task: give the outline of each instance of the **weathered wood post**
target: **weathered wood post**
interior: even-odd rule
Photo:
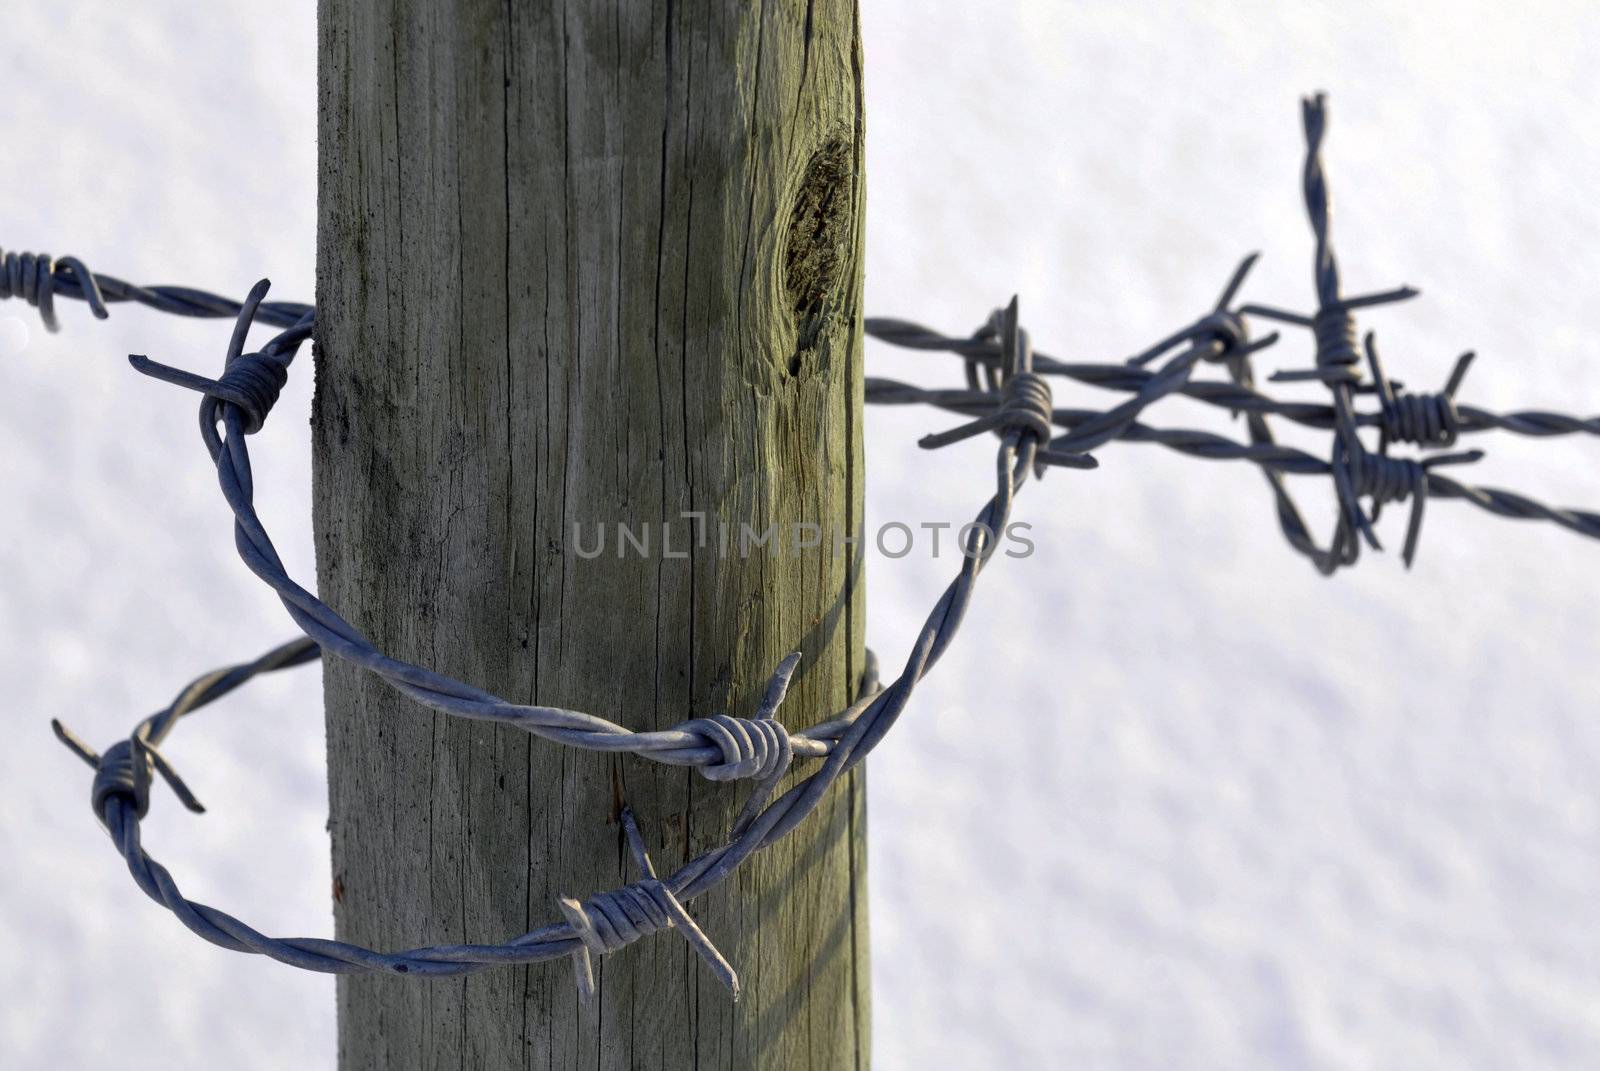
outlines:
[[[845,706],[863,661],[859,545],[795,549],[789,525],[854,532],[861,522],[862,78],[856,2],[552,4],[486,0],[322,0],[319,13],[320,151],[315,516],[321,594],[384,649],[509,697],[588,710],[636,729],[664,728],[701,713],[750,714],[772,668],[791,649],[805,657],[783,717],[796,729]],[[465,979],[341,978],[338,990],[342,1066],[843,1067],[868,1061],[863,784],[852,778],[799,831],[690,908],[742,976],[745,997],[734,1006],[680,939],[660,933],[597,963],[598,997],[581,1006],[566,964],[503,969]],[[444,941],[498,941],[558,919],[557,895],[584,896],[631,880],[614,815],[619,796],[635,807],[653,854],[668,868],[721,841],[749,783],[711,784],[689,770],[571,751],[512,729],[436,716],[347,665],[332,660],[325,673],[336,928],[340,937],[393,949]],[[781,538],[740,555],[740,523]],[[617,523],[650,543],[618,557]],[[608,542],[598,558],[576,554],[575,529],[590,550],[603,524]],[[732,526],[733,547],[721,553],[718,522]]]

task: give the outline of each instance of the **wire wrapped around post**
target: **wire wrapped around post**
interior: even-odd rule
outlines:
[[[1153,443],[1198,459],[1248,462],[1260,468],[1273,494],[1279,528],[1291,546],[1327,574],[1356,561],[1361,538],[1379,547],[1374,528],[1384,503],[1411,501],[1404,554],[1412,562],[1427,498],[1456,499],[1499,517],[1549,522],[1588,538],[1600,538],[1600,513],[1549,506],[1513,491],[1464,485],[1437,469],[1478,460],[1480,449],[1406,457],[1389,453],[1397,442],[1444,450],[1466,435],[1498,430],[1534,437],[1600,434],[1600,419],[1540,411],[1497,413],[1456,400],[1473,355],[1463,355],[1439,394],[1410,394],[1388,377],[1370,331],[1363,347],[1374,382],[1362,383],[1354,312],[1416,296],[1409,286],[1357,298],[1344,297],[1328,231],[1330,202],[1320,153],[1326,130],[1325,101],[1318,95],[1301,105],[1307,152],[1302,185],[1314,236],[1317,309],[1309,315],[1235,302],[1257,256],[1242,259],[1211,310],[1125,362],[1065,361],[1035,351],[1014,298],[968,337],[947,336],[912,321],[874,317],[865,323],[870,337],[912,350],[955,354],[966,386],[934,389],[873,376],[866,380],[866,402],[889,405],[928,404],[966,421],[920,440],[923,448],[943,448],[995,433],[994,491],[974,519],[957,572],[915,634],[901,672],[882,688],[871,652],[854,701],[830,718],[792,733],[777,718],[800,659],[792,654],[777,666],[753,717],[712,711],[661,731],[636,732],[590,713],[509,701],[464,682],[391,657],[289,575],[256,509],[249,437],[263,426],[317,320],[311,305],[268,302],[265,279],[241,302],[182,287],[141,287],[91,272],[76,258],[0,255],[0,299],[17,298],[37,309],[47,329],[57,328],[56,298],[82,299],[102,319],[109,304],[131,301],[177,315],[235,319],[218,379],[133,357],[137,371],[198,394],[202,440],[233,518],[236,549],[246,566],[276,594],[304,636],[252,660],[205,674],[101,753],[53,720],[56,738],[94,770],[90,801],[139,888],[206,941],[313,971],[461,976],[503,965],[570,958],[585,997],[596,988],[592,960],[662,929],[676,929],[736,997],[738,977],[684,908],[805,820],[839,779],[872,752],[905,712],[916,688],[951,644],[1023,486],[1049,466],[1089,470],[1098,463],[1087,451],[1113,443]],[[267,937],[225,912],[184,898],[171,874],[144,851],[140,831],[158,778],[195,814],[205,810],[165,756],[165,740],[180,720],[260,675],[330,657],[344,659],[432,711],[511,725],[558,745],[697,769],[711,782],[752,781],[751,793],[719,846],[658,877],[630,809],[617,816],[640,876],[617,888],[557,901],[564,920],[494,944],[454,944],[382,952],[335,940]],[[1330,392],[1327,403],[1273,398],[1257,388],[1253,359],[1279,337],[1250,338],[1253,317],[1308,329],[1315,366],[1271,378],[1320,382]],[[1245,417],[1247,443],[1201,429],[1160,427],[1142,419],[1157,402],[1180,396]],[[1286,487],[1289,477],[1332,479],[1340,510],[1328,546],[1317,545]],[[1107,409],[1056,407],[1049,376],[1130,395]],[[1269,418],[1333,434],[1333,449],[1324,457],[1275,441]],[[258,322],[281,329],[257,351],[246,344]],[[810,773],[780,792],[786,777],[810,762]],[[1360,437],[1375,428],[1380,440],[1375,452]],[[1223,369],[1227,378],[1204,378],[1209,365]],[[1375,411],[1356,404],[1376,396]]]

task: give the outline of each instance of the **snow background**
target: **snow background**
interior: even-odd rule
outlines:
[[[1256,470],[1125,444],[1103,448],[1098,473],[1056,473],[1021,500],[1040,550],[987,572],[967,629],[870,769],[874,1041],[880,1067],[1584,1067],[1600,1048],[1600,727],[1594,720],[1595,546],[1547,526],[1504,522],[1454,502],[1431,505],[1416,569],[1375,554],[1330,582],[1286,550]],[[1424,298],[1362,319],[1379,330],[1394,374],[1436,388],[1462,348],[1481,353],[1462,398],[1492,408],[1600,409],[1600,204],[1597,200],[1600,12],[1583,3],[1493,4],[986,4],[866,2],[870,310],[966,331],[1015,290],[1039,347],[1060,357],[1116,359],[1205,310],[1241,254],[1265,250],[1246,296],[1295,308],[1311,303],[1311,241],[1299,202],[1299,93],[1328,89],[1336,245],[1352,293],[1414,282]],[[167,698],[187,676],[291,635],[281,610],[237,563],[187,398],[126,369],[129,351],[206,369],[220,350],[219,328],[120,306],[103,325],[71,303],[56,337],[14,303],[0,307],[0,673],[13,730],[1,752],[0,1059],[7,1067],[326,1066],[333,1057],[332,981],[206,947],[138,893],[84,806],[88,773],[50,738],[51,715],[100,745]],[[315,216],[314,3],[194,6],[10,3],[0,52],[9,85],[0,219],[7,248],[79,253],[100,271],[240,293],[266,273],[286,300],[312,296]],[[330,932],[319,677],[304,671],[256,684],[174,741],[173,757],[214,813],[198,821],[163,799],[146,824],[148,842],[189,891],[277,934]],[[934,481],[914,439],[948,418],[915,410],[872,411],[868,506],[873,519],[967,520],[981,503],[992,463],[986,445],[947,450]],[[294,575],[310,576],[308,369],[301,369],[260,441],[262,510]],[[1492,453],[1469,477],[1564,504],[1599,504],[1591,443],[1477,437]],[[893,665],[954,564],[917,555],[869,565],[872,642]],[[955,369],[870,344],[868,368],[885,375],[956,382]],[[1152,420],[1243,434],[1226,417],[1182,400],[1162,403]],[[1329,495],[1301,480],[1321,535],[1332,518]],[[1267,364],[1304,365],[1309,343],[1293,336]],[[1109,405],[1109,395],[1060,386],[1057,399]]]

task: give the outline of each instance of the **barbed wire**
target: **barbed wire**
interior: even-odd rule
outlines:
[[[1272,398],[1240,383],[1209,380],[1189,380],[1173,393],[1235,413],[1255,413],[1279,417],[1314,430],[1330,430],[1334,422],[1334,410],[1329,404]],[[999,346],[981,332],[968,336],[950,336],[915,321],[883,317],[868,317],[863,321],[868,337],[904,349],[952,353],[962,357],[965,363],[985,368],[996,366],[1000,358]],[[1503,414],[1456,402],[1457,430],[1463,434],[1502,430],[1529,437],[1555,437],[1576,434],[1600,435],[1600,416],[1584,418],[1542,410],[1524,410]],[[1040,351],[1034,355],[1039,374],[1055,375],[1087,385],[1113,391],[1138,391],[1154,374],[1129,363],[1069,362],[1053,358]],[[1355,413],[1356,425],[1363,428],[1382,426],[1382,413]],[[1244,315],[1260,310],[1262,306],[1245,305],[1238,311]],[[1396,390],[1402,385],[1390,380]]]
[[[1518,493],[1460,483],[1437,468],[1476,461],[1483,451],[1392,456],[1395,443],[1442,451],[1463,436],[1497,429],[1534,437],[1600,433],[1600,420],[1533,410],[1499,414],[1455,401],[1472,355],[1463,355],[1443,390],[1411,394],[1386,376],[1371,333],[1363,348],[1374,383],[1362,382],[1354,312],[1415,297],[1411,287],[1344,298],[1328,232],[1328,188],[1320,154],[1326,131],[1325,101],[1319,96],[1302,102],[1307,156],[1302,186],[1316,244],[1317,310],[1309,315],[1235,301],[1257,257],[1243,259],[1208,312],[1122,363],[1065,362],[1034,352],[1014,298],[968,337],[951,337],[903,319],[868,319],[866,334],[899,347],[956,354],[963,364],[965,388],[927,388],[880,377],[866,379],[866,401],[876,405],[926,404],[961,415],[967,423],[920,440],[924,449],[942,448],[989,432],[999,436],[994,493],[965,530],[961,568],[929,612],[900,674],[883,688],[870,650],[854,703],[819,724],[791,733],[777,717],[800,655],[781,661],[754,716],[701,716],[664,731],[637,732],[589,713],[507,701],[479,688],[389,656],[289,575],[256,511],[248,436],[263,427],[300,347],[315,331],[312,306],[267,302],[265,279],[241,303],[181,286],[139,287],[88,271],[78,259],[6,253],[0,261],[0,296],[25,300],[56,330],[55,297],[82,299],[102,319],[108,302],[135,301],[175,315],[235,319],[220,378],[214,380],[136,355],[129,359],[141,373],[199,393],[202,438],[235,521],[235,547],[248,568],[274,591],[305,636],[251,661],[203,675],[102,754],[54,721],[56,737],[95,770],[90,801],[141,889],[209,942],[316,971],[458,975],[501,965],[571,957],[581,994],[593,993],[592,959],[666,927],[678,930],[737,998],[738,976],[683,907],[802,822],[834,783],[876,748],[958,631],[978,576],[992,556],[1022,486],[1049,467],[1093,468],[1090,451],[1113,441],[1155,443],[1196,458],[1252,462],[1267,479],[1286,541],[1326,574],[1356,562],[1361,541],[1378,548],[1375,524],[1384,503],[1412,501],[1403,557],[1413,561],[1427,498],[1460,498],[1498,516],[1546,521],[1600,539],[1600,514],[1546,506]],[[660,879],[629,809],[618,816],[640,877],[619,888],[557,903],[564,920],[495,944],[457,944],[384,952],[327,939],[267,937],[223,911],[185,899],[169,872],[145,852],[139,831],[158,775],[191,811],[204,809],[160,749],[177,722],[259,675],[332,655],[362,667],[429,709],[466,719],[503,722],[564,745],[696,768],[709,780],[752,780],[753,788],[722,844]],[[1249,320],[1263,319],[1311,331],[1315,367],[1272,376],[1273,381],[1315,380],[1330,391],[1329,404],[1274,399],[1256,389],[1253,357],[1280,341],[1276,332],[1252,341]],[[1245,417],[1248,443],[1199,429],[1153,427],[1140,419],[1150,406],[1173,395],[1188,397]],[[1339,515],[1327,546],[1315,542],[1284,482],[1285,476],[1326,476],[1334,481]],[[1106,410],[1054,407],[1050,375],[1132,395]],[[1269,417],[1333,433],[1334,446],[1326,459],[1275,441]],[[251,329],[258,322],[284,329],[257,352],[244,350]],[[796,763],[815,760],[820,767],[774,799],[779,785]],[[1194,378],[1208,364],[1222,368],[1227,381]],[[1354,403],[1375,396],[1378,408],[1363,412]],[[1374,450],[1360,436],[1375,428],[1380,438]]]
[[[1465,484],[1435,470],[1478,461],[1485,455],[1478,449],[1403,457],[1390,454],[1393,443],[1450,448],[1461,435],[1499,429],[1535,437],[1600,433],[1600,417],[1582,418],[1540,410],[1502,414],[1456,403],[1455,396],[1475,355],[1463,353],[1441,392],[1410,392],[1386,376],[1372,331],[1365,336],[1364,351],[1374,382],[1362,383],[1354,312],[1416,298],[1418,291],[1408,286],[1356,297],[1344,297],[1329,232],[1330,199],[1320,150],[1326,135],[1326,100],[1321,93],[1301,102],[1307,148],[1302,190],[1314,237],[1318,309],[1309,316],[1255,303],[1228,310],[1257,254],[1249,255],[1236,271],[1212,313],[1120,365],[1060,361],[1038,354],[1037,370],[1106,389],[1133,392],[1134,398],[1107,412],[1062,409],[1051,418],[1068,432],[1052,440],[1051,449],[1096,445],[1115,437],[1164,444],[1195,457],[1249,460],[1260,466],[1274,497],[1280,529],[1289,545],[1327,574],[1356,562],[1361,539],[1381,550],[1374,526],[1385,503],[1412,502],[1402,556],[1408,567],[1415,560],[1426,501],[1431,497],[1463,500],[1499,517],[1548,521],[1590,538],[1600,538],[1600,513],[1552,507],[1517,492]],[[951,352],[963,358],[968,392],[926,391],[897,381],[868,377],[866,401],[885,404],[929,403],[963,411],[995,405],[994,392],[980,387],[996,365],[992,340],[983,329],[966,338],[949,337],[909,320],[867,318],[867,335],[902,348]],[[1318,381],[1330,389],[1330,406],[1275,399],[1256,391],[1252,357],[1277,336],[1250,343],[1246,316],[1309,329],[1316,347],[1314,368],[1279,372],[1270,377],[1276,382]],[[1203,430],[1149,428],[1136,420],[1151,401],[1175,392],[1247,417],[1248,447]],[[1332,476],[1339,513],[1328,546],[1318,545],[1282,478],[1287,473]],[[1270,415],[1336,434],[1331,455],[1326,461],[1278,444],[1267,421]],[[1189,378],[1197,359],[1222,364],[1232,382],[1198,381]],[[1185,341],[1195,344],[1154,373],[1144,369],[1164,347]],[[1376,411],[1358,412],[1354,397],[1369,394],[1379,398]],[[1359,434],[1370,427],[1380,431],[1377,450],[1369,449]]]
[[[382,971],[436,975],[469,973],[492,966],[575,955],[581,990],[589,990],[587,955],[614,950],[665,925],[681,929],[737,997],[737,977],[698,932],[685,929],[672,906],[717,886],[750,855],[792,831],[820,802],[829,787],[869,753],[898,718],[916,685],[943,654],[965,614],[976,577],[991,556],[1010,516],[1015,493],[1040,464],[1092,467],[1090,458],[1044,453],[1051,403],[1049,385],[1033,374],[1026,333],[1017,326],[1017,302],[995,317],[1010,360],[1002,385],[1003,414],[979,423],[1004,435],[997,453],[997,491],[968,529],[961,570],[931,611],[900,677],[879,691],[875,659],[869,658],[856,703],[822,724],[791,735],[775,717],[800,658],[791,654],[778,666],[755,718],[703,717],[662,733],[637,733],[583,712],[513,704],[473,687],[385,656],[331,609],[288,577],[252,505],[253,482],[246,436],[261,427],[285,370],[310,330],[309,317],[252,354],[242,353],[252,315],[267,291],[264,281],[243,302],[219,381],[213,382],[135,356],[134,367],[157,378],[201,390],[202,434],[236,521],[236,547],[249,568],[272,587],[308,638],[249,663],[203,677],[184,690],[169,708],[138,725],[130,737],[98,755],[57,723],[57,736],[97,771],[90,799],[141,889],[207,940],[233,950],[255,952],[301,968],[325,972]],[[187,804],[199,803],[155,747],[180,717],[226,693],[218,681],[234,682],[311,657],[314,648],[348,659],[433,709],[472,719],[504,721],[563,743],[598,751],[628,751],[663,762],[698,766],[712,780],[752,777],[757,783],[723,846],[700,855],[661,883],[641,858],[645,879],[582,901],[561,899],[567,920],[496,945],[430,946],[392,954],[325,939],[267,937],[223,911],[186,900],[168,872],[142,849],[138,822],[147,811],[152,768],[160,773]],[[771,795],[794,757],[823,758],[822,768],[770,803]]]

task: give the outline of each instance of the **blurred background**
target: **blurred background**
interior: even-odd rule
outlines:
[[[1328,581],[1285,547],[1255,469],[1114,443],[1096,473],[1057,472],[1020,501],[1039,550],[987,572],[965,632],[869,768],[874,1051],[880,1067],[1589,1067],[1600,1046],[1600,667],[1593,646],[1600,547],[1548,526],[1499,520],[1459,503],[1431,503],[1415,569],[1378,553]],[[1300,309],[1311,306],[1311,240],[1300,202],[1300,94],[1329,90],[1334,236],[1349,293],[1415,283],[1423,298],[1368,315],[1396,377],[1435,390],[1462,349],[1481,355],[1460,397],[1490,409],[1600,410],[1600,135],[1595,128],[1600,12],[1586,4],[913,4],[864,3],[868,93],[868,309],[963,333],[1015,292],[1038,347],[1061,358],[1118,360],[1207,309],[1240,255],[1264,251],[1246,298]],[[0,761],[7,802],[0,826],[0,1025],[6,1066],[325,1066],[333,1060],[333,981],[205,946],[139,893],[86,806],[88,771],[50,738],[51,715],[102,745],[200,670],[255,653],[292,632],[284,613],[233,557],[227,515],[194,431],[194,399],[131,373],[127,352],[209,369],[226,331],[120,305],[105,324],[70,302],[53,337],[17,302],[0,305],[0,679],[11,725]],[[9,86],[0,236],[6,248],[71,253],[128,280],[187,283],[238,295],[265,273],[282,299],[312,299],[315,222],[315,6],[166,3],[10,5],[0,53]],[[146,840],[193,898],[225,906],[269,934],[331,933],[320,679],[311,669],[259,682],[175,737],[169,751],[213,812],[197,820],[163,797],[145,825]],[[923,456],[914,441],[950,418],[908,409],[869,412],[868,519],[970,519],[992,474],[983,442]],[[309,519],[309,368],[298,369],[259,443],[261,508],[293,575],[314,576]],[[1595,442],[1475,436],[1491,455],[1461,477],[1567,505],[1600,506]],[[895,664],[953,563],[873,555],[868,590],[872,644]],[[868,344],[868,372],[955,386],[955,364]],[[1161,403],[1151,421],[1244,435],[1225,415],[1182,400]],[[1306,366],[1310,341],[1297,333],[1266,356],[1265,368]],[[1320,538],[1333,518],[1326,488],[1301,479]],[[1112,396],[1062,384],[1056,403],[1104,407]],[[1404,508],[1381,531],[1397,551]],[[1321,454],[1326,438],[1283,433]]]

